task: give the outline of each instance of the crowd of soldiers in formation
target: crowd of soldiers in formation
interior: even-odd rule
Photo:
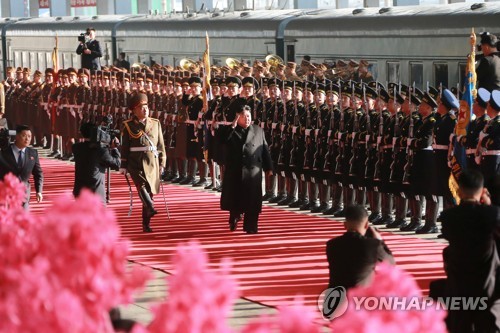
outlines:
[[[28,68],[8,68],[4,83],[6,116],[10,124],[29,124],[34,130],[34,145],[52,149],[52,157],[71,159],[71,145],[80,138],[78,129],[82,122],[99,122],[105,117],[112,119],[112,128],[121,129],[123,122],[132,116],[127,101],[135,92],[142,92],[148,95],[150,115],[162,122],[167,153],[168,165],[163,177],[165,181],[196,186],[220,191],[224,180],[225,138],[234,121],[236,112],[246,105],[251,106],[253,122],[264,129],[274,164],[274,176],[266,177],[264,201],[338,217],[343,216],[343,208],[356,203],[370,206],[372,224],[421,233],[437,232],[436,221],[440,196],[445,208],[453,203],[447,180],[451,172],[448,164],[450,137],[457,121],[455,114],[458,104],[456,97],[445,88],[427,87],[425,91],[399,83],[382,84],[374,81],[367,69],[368,62],[338,62],[335,67],[303,61],[297,73],[295,63],[279,64],[274,66],[256,60],[252,68],[245,64],[211,68],[208,109],[204,108],[202,88],[203,64],[196,63],[187,68],[164,66],[131,68],[131,72],[115,67],[98,71],[70,68],[56,72],[49,67],[45,72],[35,71],[32,79]],[[488,152],[488,141],[480,140],[480,133],[490,120],[486,112],[488,100],[481,94],[474,105],[476,117],[467,135],[458,139],[466,147],[469,167],[481,169],[481,159],[488,158],[487,152],[478,161],[475,151],[479,143]],[[408,209],[411,213],[410,223],[406,218]],[[422,221],[425,200],[425,225]]]

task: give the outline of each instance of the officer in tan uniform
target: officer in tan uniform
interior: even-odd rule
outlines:
[[[143,232],[152,232],[150,225],[150,220],[157,212],[154,207],[153,200],[153,195],[159,193],[160,189],[160,175],[162,174],[166,164],[166,154],[163,136],[160,121],[149,117],[148,99],[145,93],[137,93],[130,98],[129,104],[129,108],[133,113],[133,117],[129,120],[125,121],[122,131],[122,144],[121,159],[122,173],[129,173],[137,189],[140,198],[143,204],[142,216]]]

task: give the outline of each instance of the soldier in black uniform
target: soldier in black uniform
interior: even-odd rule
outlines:
[[[478,165],[475,161],[475,152],[479,139],[479,135],[489,121],[491,119],[486,112],[487,105],[490,99],[491,93],[484,88],[479,88],[477,92],[477,96],[473,106],[473,112],[476,118],[471,121],[468,126],[466,135],[457,137],[457,141],[466,149],[467,161],[467,169],[479,169]]]
[[[458,111],[459,103],[455,96],[446,88],[442,94],[440,104],[437,111],[441,116],[440,120],[435,123],[433,148],[436,171],[436,179],[433,183],[433,194],[443,198],[443,209],[447,209],[453,205],[453,198],[450,191],[448,183],[451,170],[448,164],[448,152],[450,144],[450,138],[454,131],[457,121],[454,111]],[[426,100],[434,106],[435,101],[428,97]],[[426,221],[427,219],[427,210],[432,214],[435,213],[430,207],[426,210]],[[423,233],[427,229],[423,229],[418,232]]]
[[[491,95],[487,111],[488,114],[491,118],[484,130],[480,133],[476,160],[480,166],[480,170],[484,176],[485,186],[492,193],[496,192],[495,186],[499,185],[494,183],[497,181],[500,174],[500,90],[494,90]],[[500,205],[500,198],[497,196],[492,196],[492,204]]]
[[[305,144],[304,133],[306,126],[306,112],[303,100],[303,91],[304,87],[302,82],[298,81],[294,81],[293,93],[294,113],[293,121],[291,124],[292,145],[290,153],[290,162],[289,162],[292,178],[297,184],[297,200],[289,202],[289,208],[298,208],[307,203],[308,199],[307,186],[306,182],[300,179],[300,175],[302,174],[302,169],[304,161]]]
[[[355,191],[355,200],[358,205],[364,206],[366,202],[366,185],[364,181],[366,157],[366,148],[367,122],[368,113],[362,108],[363,104],[363,87],[357,86],[352,99],[353,107],[355,111],[351,135],[352,141],[352,156],[349,162],[349,168],[348,175],[349,183]]]
[[[206,142],[205,143],[208,154],[207,153],[208,160],[207,162],[209,166],[212,182],[205,187],[205,189],[212,189],[217,188],[218,184],[216,173],[216,151],[217,147],[215,141],[215,130],[217,126],[215,117],[215,113],[218,109],[221,102],[220,88],[219,83],[221,78],[215,77],[210,80],[211,93],[213,97],[209,104],[207,112],[205,114],[205,118],[207,122],[208,127],[207,129],[208,133],[205,137]]]

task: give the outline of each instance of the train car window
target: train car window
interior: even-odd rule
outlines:
[[[20,66],[24,67],[28,67],[28,68],[30,67],[29,60],[29,56],[28,52],[22,52],[22,65]]]
[[[463,84],[465,79],[466,65],[466,63],[459,63],[458,66],[458,78],[460,83]]]
[[[411,62],[410,65],[410,83],[412,84],[414,83],[416,88],[422,89],[423,85],[423,64],[421,63]]]
[[[287,45],[286,48],[287,55],[286,57],[287,61],[291,62],[295,62],[295,45]]]
[[[22,66],[22,62],[21,64],[22,59],[21,52],[19,51],[14,51],[14,62],[13,67],[17,67]]]
[[[44,71],[47,67],[46,59],[45,54],[46,53],[40,52],[38,54],[37,52],[38,63],[38,67],[40,71],[44,72]]]
[[[368,72],[370,72],[374,80],[377,80],[378,78],[378,64],[376,63],[370,63],[368,66]]]
[[[388,82],[400,82],[400,63],[398,62],[387,62],[387,78]]]
[[[62,68],[67,68],[72,67],[72,60],[71,58],[72,54],[70,53],[63,53],[63,61]]]
[[[212,58],[212,65],[219,66],[220,66],[222,62],[220,58]]]
[[[46,52],[45,55],[45,61],[47,65],[47,68],[54,68],[54,65],[52,61],[52,53],[50,52]]]
[[[29,54],[30,62],[30,68],[39,68],[38,61],[38,60],[35,53],[34,52],[30,52]]]
[[[448,86],[448,64],[444,63],[435,63],[433,64],[434,82],[434,86],[437,87],[441,84],[444,86]]]

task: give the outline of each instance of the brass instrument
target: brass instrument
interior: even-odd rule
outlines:
[[[282,58],[276,55],[271,54],[271,55],[266,56],[265,61],[269,64],[271,68],[270,69],[271,72],[275,72],[277,68],[278,65],[284,64],[284,62]]]
[[[183,70],[187,71],[191,71],[195,72],[195,71],[199,70],[199,65],[193,60],[188,58],[184,58],[180,60],[180,66]]]
[[[241,66],[241,64],[237,59],[233,58],[227,58],[225,62],[226,62],[226,64],[229,68],[234,69],[237,67]]]

